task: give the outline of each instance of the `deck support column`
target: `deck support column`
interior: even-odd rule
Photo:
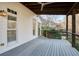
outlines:
[[[68,41],[68,15],[66,15],[66,38]]]
[[[74,11],[73,10],[72,17],[72,47],[75,47],[75,35],[76,29],[76,25],[75,20],[76,22],[75,15]]]

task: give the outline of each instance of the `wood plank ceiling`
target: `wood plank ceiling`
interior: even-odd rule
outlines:
[[[56,15],[66,15],[68,12],[72,7],[75,2],[55,2],[44,6],[43,10],[41,12],[41,4],[40,4],[37,2],[22,2],[20,3],[27,7],[35,13],[39,15],[39,14],[43,14],[47,15],[45,14]],[[78,12],[79,8],[79,2],[76,7],[73,9],[76,9]]]

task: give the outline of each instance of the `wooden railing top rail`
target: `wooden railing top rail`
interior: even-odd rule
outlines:
[[[73,34],[79,37],[79,34],[70,32],[65,32],[63,33]]]

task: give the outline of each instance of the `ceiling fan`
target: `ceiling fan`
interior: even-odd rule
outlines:
[[[43,11],[44,6],[50,4],[54,2],[39,2],[37,3],[41,4],[41,11]]]

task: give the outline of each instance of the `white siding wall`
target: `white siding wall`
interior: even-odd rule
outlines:
[[[9,45],[7,44],[7,16],[6,17],[2,17],[0,16],[0,42],[4,43],[5,44],[4,47],[0,47],[0,53],[6,52],[4,52],[9,50],[17,46],[19,46],[19,45],[29,41],[33,39],[33,31],[32,31],[33,30],[33,27],[32,27],[32,21],[34,16],[36,16],[36,14],[33,13],[32,11],[27,8],[26,7],[19,3],[9,3],[7,2],[7,3],[2,3],[2,2],[0,3],[0,10],[5,10],[7,12],[7,8],[13,9],[12,10],[17,11],[17,41],[15,43]],[[15,44],[16,43],[16,44]]]

